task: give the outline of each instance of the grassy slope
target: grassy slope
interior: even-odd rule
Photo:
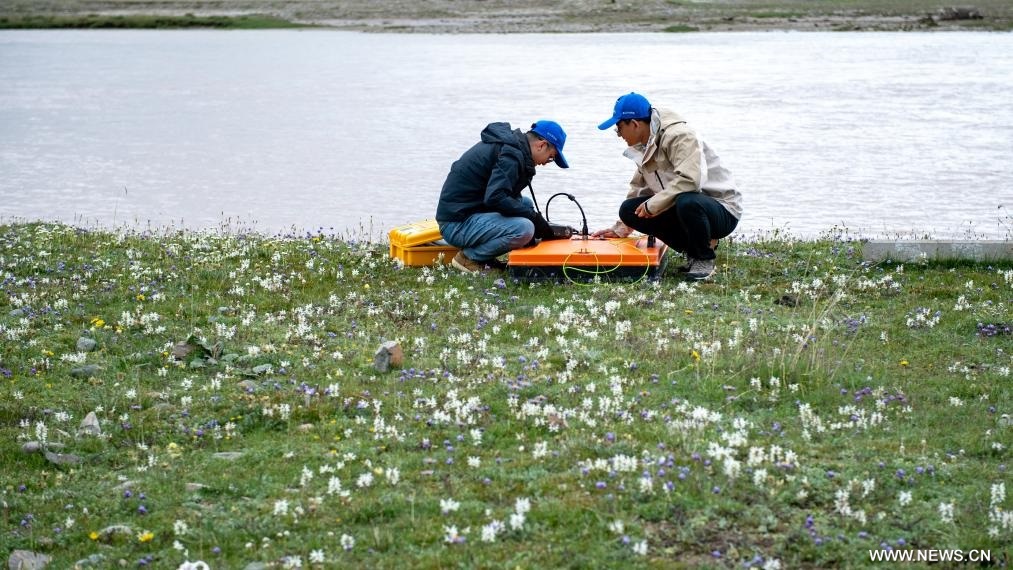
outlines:
[[[861,244],[838,234],[814,243],[780,239],[728,244],[719,251],[722,271],[715,283],[686,286],[673,273],[656,283],[533,286],[439,270],[398,268],[377,247],[332,239],[180,234],[156,237],[84,231],[60,225],[0,226],[0,335],[0,475],[4,522],[0,550],[28,549],[54,556],[56,568],[93,556],[100,568],[117,560],[173,568],[184,560],[204,559],[217,568],[295,557],[374,567],[739,567],[779,560],[787,567],[865,567],[869,548],[983,548],[1008,561],[1012,529],[1001,522],[1013,499],[996,495],[999,484],[1009,481],[1011,336],[978,334],[978,324],[1007,324],[1013,295],[1013,268],[962,264],[868,265],[859,261]],[[405,366],[383,374],[371,366],[375,347],[391,338],[405,347]],[[59,466],[20,448],[45,436],[83,463]],[[76,435],[79,422],[93,410],[102,424],[102,437]],[[81,336],[97,340],[97,350],[81,354],[74,346]],[[73,378],[70,371],[89,363],[100,367],[90,378]],[[524,498],[532,505],[516,529],[509,525]],[[495,542],[482,542],[482,528],[501,523]],[[188,340],[193,353],[177,362],[171,351]],[[449,527],[456,527],[465,541],[447,544]],[[953,506],[953,520],[940,516],[940,504]],[[122,537],[108,530],[118,523],[130,528]],[[215,457],[225,451],[242,453],[238,460]]]
[[[299,22],[327,22],[344,27],[366,27],[370,29],[455,31],[582,31],[661,30],[674,25],[699,29],[924,29],[923,17],[954,4],[940,0],[743,0],[709,1],[682,0],[606,1],[575,0],[549,3],[532,0],[435,0],[424,2],[404,0],[365,1],[269,0],[245,0],[195,3],[170,0],[78,0],[69,2],[50,0],[8,0],[0,4],[0,16],[13,21],[29,16],[44,17],[79,18],[89,14],[154,14],[178,17],[188,13],[206,15],[268,14],[283,20]],[[938,23],[945,28],[960,28],[1008,30],[1013,22],[1013,5],[1003,0],[980,0],[972,4],[985,16],[982,20]]]

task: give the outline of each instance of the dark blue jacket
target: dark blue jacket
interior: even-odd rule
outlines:
[[[535,174],[535,166],[526,135],[518,129],[512,130],[510,124],[505,122],[496,122],[488,125],[481,133],[481,141],[469,149],[453,164],[442,189],[436,214],[437,222],[452,222],[463,221],[473,214],[485,212],[498,212],[505,216],[532,218],[536,212],[521,201],[521,193]]]

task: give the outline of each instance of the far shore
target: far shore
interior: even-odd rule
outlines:
[[[156,4],[143,0],[13,0],[0,5],[0,29],[119,28],[194,28],[255,29],[309,27],[370,32],[417,33],[542,33],[770,31],[1013,31],[1013,4],[1003,0],[979,0],[972,5],[912,0],[841,0],[837,2],[815,2],[811,0],[771,0],[760,3],[749,0],[589,0],[562,2],[487,0],[381,0],[368,2],[295,0],[268,2],[261,0],[237,0],[227,5],[166,0]]]

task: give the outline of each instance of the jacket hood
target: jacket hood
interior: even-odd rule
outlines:
[[[529,178],[535,176],[535,166],[527,136],[519,129],[512,129],[510,124],[505,122],[497,122],[488,124],[481,134],[481,141],[485,143],[502,144],[515,148],[522,155],[524,168]]]
[[[672,111],[661,109],[654,109],[651,116],[650,129],[651,132],[648,140],[644,148],[635,150],[642,151],[640,163],[651,158],[658,147],[660,133],[674,125],[687,122],[681,116]],[[624,152],[627,157],[636,161],[638,159]]]
[[[517,135],[521,131],[512,129],[510,124],[505,122],[497,122],[488,124],[481,134],[481,141],[487,143],[501,143],[516,147],[520,147]]]

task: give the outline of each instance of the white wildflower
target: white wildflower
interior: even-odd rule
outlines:
[[[451,512],[455,512],[459,509],[460,503],[450,498],[447,499],[440,499],[440,505],[441,513],[445,515]]]
[[[912,493],[909,491],[901,491],[898,496],[898,501],[901,507],[909,505],[912,501]]]
[[[273,514],[281,516],[286,515],[288,511],[289,504],[287,500],[282,499],[275,501]]]
[[[643,540],[635,544],[634,544],[632,548],[634,553],[641,556],[646,556],[648,547],[646,540]]]
[[[940,502],[938,506],[938,510],[940,517],[941,522],[946,523],[953,523],[954,511],[954,507],[953,503],[944,503]]]

